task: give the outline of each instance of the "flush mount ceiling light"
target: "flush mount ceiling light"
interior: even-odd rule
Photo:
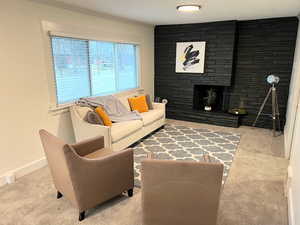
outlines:
[[[179,5],[175,8],[179,11],[182,12],[195,12],[200,10],[201,9],[201,5],[191,4],[188,4],[184,5]]]

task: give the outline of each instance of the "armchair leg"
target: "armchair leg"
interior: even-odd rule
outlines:
[[[79,214],[79,221],[81,221],[85,219],[85,211],[81,212]]]
[[[64,196],[58,191],[57,192],[57,199],[59,199]]]
[[[129,197],[132,197],[133,195],[133,189],[129,189],[127,192]]]

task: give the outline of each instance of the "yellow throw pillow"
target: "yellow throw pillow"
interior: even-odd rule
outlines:
[[[112,126],[112,122],[107,114],[102,107],[101,108],[100,106],[96,108],[95,111],[98,114],[102,120],[104,125],[107,126]]]
[[[139,96],[137,97],[129,98],[128,101],[132,111],[136,110],[141,113],[143,112],[147,112],[149,111],[146,99],[146,96]]]

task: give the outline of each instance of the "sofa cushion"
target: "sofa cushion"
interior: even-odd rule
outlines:
[[[141,113],[142,119],[143,117],[143,122],[144,126],[146,126],[164,117],[164,110],[158,109],[152,109],[154,110],[150,110],[147,112]]]
[[[112,126],[112,122],[111,120],[105,111],[101,106],[98,106],[95,110],[95,111],[99,116],[102,120],[104,125],[107,126]]]
[[[131,120],[133,121],[128,121],[116,123],[113,123],[111,129],[112,143],[116,142],[130,135],[143,127],[143,122],[140,120]]]
[[[131,111],[130,106],[128,100],[129,97],[132,97],[130,96],[120,96],[122,97],[118,97],[118,98],[123,105],[125,106],[128,111]]]
[[[137,111],[141,113],[146,112],[150,111],[149,110],[146,99],[146,96],[142,95],[144,96],[132,97],[134,98],[128,98],[128,100],[130,107],[132,111]]]
[[[150,110],[154,109],[152,103],[151,99],[149,94],[144,95],[146,96],[146,100],[148,107],[149,111]]]
[[[103,125],[103,122],[99,115],[94,111],[88,111],[84,118],[85,121],[92,124],[96,124]]]

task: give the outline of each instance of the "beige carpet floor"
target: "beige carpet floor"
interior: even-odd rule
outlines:
[[[288,162],[283,156],[283,136],[272,138],[270,130],[249,127],[231,128],[220,127],[202,124],[172,120],[168,120],[169,123],[193,127],[209,128],[215,130],[232,131],[243,134],[228,178],[225,184],[221,199],[218,225],[287,225],[287,203],[284,186],[286,177]],[[120,196],[93,209],[87,212],[87,217],[83,222],[78,222],[78,213],[64,197],[56,201],[56,191],[53,186],[48,168],[46,167],[37,171],[18,180],[16,183],[0,188],[0,225],[69,225],[73,224],[92,225],[141,225],[140,190],[136,189],[133,197]]]

